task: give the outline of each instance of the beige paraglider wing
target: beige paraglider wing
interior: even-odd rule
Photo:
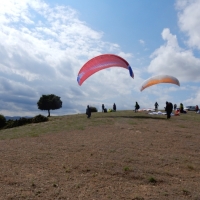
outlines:
[[[176,78],[172,76],[168,75],[156,75],[158,76],[154,76],[150,78],[145,81],[144,82],[141,87],[140,91],[144,90],[144,89],[153,85],[159,84],[162,83],[168,83],[175,84],[179,86],[180,86],[179,80]]]

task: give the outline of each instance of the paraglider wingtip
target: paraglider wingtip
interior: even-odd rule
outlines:
[[[130,65],[128,67],[130,75],[134,80],[134,74]]]
[[[78,76],[77,79],[78,84],[81,86],[80,81],[80,76]]]
[[[140,91],[142,92],[145,88],[146,87],[141,86]]]

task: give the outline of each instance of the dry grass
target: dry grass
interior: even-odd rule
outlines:
[[[193,112],[177,117],[173,117],[168,121],[165,116],[152,116],[145,113],[135,113],[132,111],[121,111],[114,113],[93,113],[91,119],[87,119],[85,115],[81,114],[67,116],[51,117],[49,122],[37,124],[32,124],[16,128],[4,130],[0,130],[0,199],[85,199],[89,200],[124,199],[144,200],[149,199],[187,199],[200,200],[200,135],[199,128],[200,115]]]

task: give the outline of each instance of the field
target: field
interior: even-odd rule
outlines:
[[[11,129],[0,130],[0,199],[4,200],[33,199],[52,200],[56,199],[102,200],[147,200],[151,199],[174,200],[190,199],[195,200],[200,200],[200,133],[199,129],[200,115],[190,111],[186,114],[179,116],[173,116],[167,120],[165,115],[149,115],[145,112],[121,111],[114,113],[92,113],[91,119],[87,119],[85,114],[70,115],[55,117],[51,117],[48,122],[36,124],[31,124]]]

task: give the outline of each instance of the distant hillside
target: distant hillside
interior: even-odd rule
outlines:
[[[5,116],[6,120],[17,120],[23,117],[24,118],[31,118],[33,117],[25,116],[15,116],[11,117],[9,116]]]

